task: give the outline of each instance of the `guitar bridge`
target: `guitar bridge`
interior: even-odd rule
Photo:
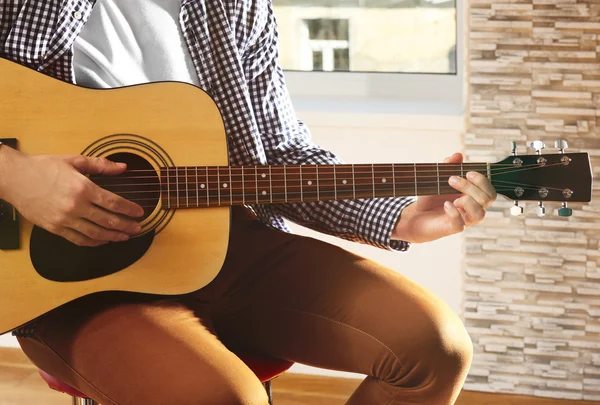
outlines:
[[[16,209],[10,204],[0,199],[0,250],[15,250],[20,248],[19,229],[18,217]],[[17,139],[13,138],[8,138],[6,139],[0,139],[3,145],[17,149]]]

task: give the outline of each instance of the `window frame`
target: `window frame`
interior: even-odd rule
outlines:
[[[384,112],[400,112],[407,107],[413,109],[415,105],[433,109],[435,113],[464,113],[466,100],[465,59],[466,8],[464,0],[456,0],[456,74],[416,73],[384,73],[300,71],[284,70],[287,87],[293,101],[303,109],[314,109],[310,106],[318,105],[320,109],[334,110],[339,111],[342,107],[354,112],[380,110],[384,104]]]

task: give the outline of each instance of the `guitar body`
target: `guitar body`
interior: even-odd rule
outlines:
[[[227,166],[229,162],[225,132],[219,110],[208,95],[194,86],[180,83],[158,83],[111,90],[91,90],[67,84],[0,58],[0,138],[17,138],[20,150],[28,154],[78,154],[109,157],[117,155],[158,173],[161,167],[204,165]],[[35,227],[13,210],[19,221],[19,249],[0,250],[0,333],[16,328],[50,310],[82,296],[101,291],[118,290],[170,295],[188,293],[206,285],[219,273],[228,248],[230,207],[213,207],[205,209],[162,210],[158,204],[149,210],[143,223],[147,233],[124,243],[111,243],[99,248],[80,248]],[[73,259],[65,256],[63,248],[74,253]],[[88,265],[93,267],[89,273],[85,270]]]

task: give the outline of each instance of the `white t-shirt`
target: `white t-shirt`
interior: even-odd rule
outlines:
[[[83,86],[97,88],[112,88],[158,81],[180,81],[198,85],[198,77],[183,35],[179,19],[181,0],[97,0],[91,15],[74,45],[74,67],[76,83]]]

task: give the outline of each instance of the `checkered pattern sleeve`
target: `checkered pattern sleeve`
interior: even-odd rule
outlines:
[[[249,93],[268,163],[273,164],[338,164],[343,162],[337,156],[311,142],[308,128],[297,119],[285,84],[282,70],[278,64],[277,37],[275,21],[267,24],[256,44],[249,49],[249,53],[244,60]],[[404,241],[391,240],[390,236],[403,208],[415,200],[414,198],[380,198],[376,199],[343,200],[265,205],[252,207],[265,222],[272,222],[274,218],[283,216],[301,225],[346,239],[373,245],[384,249],[406,251],[410,245]]]

